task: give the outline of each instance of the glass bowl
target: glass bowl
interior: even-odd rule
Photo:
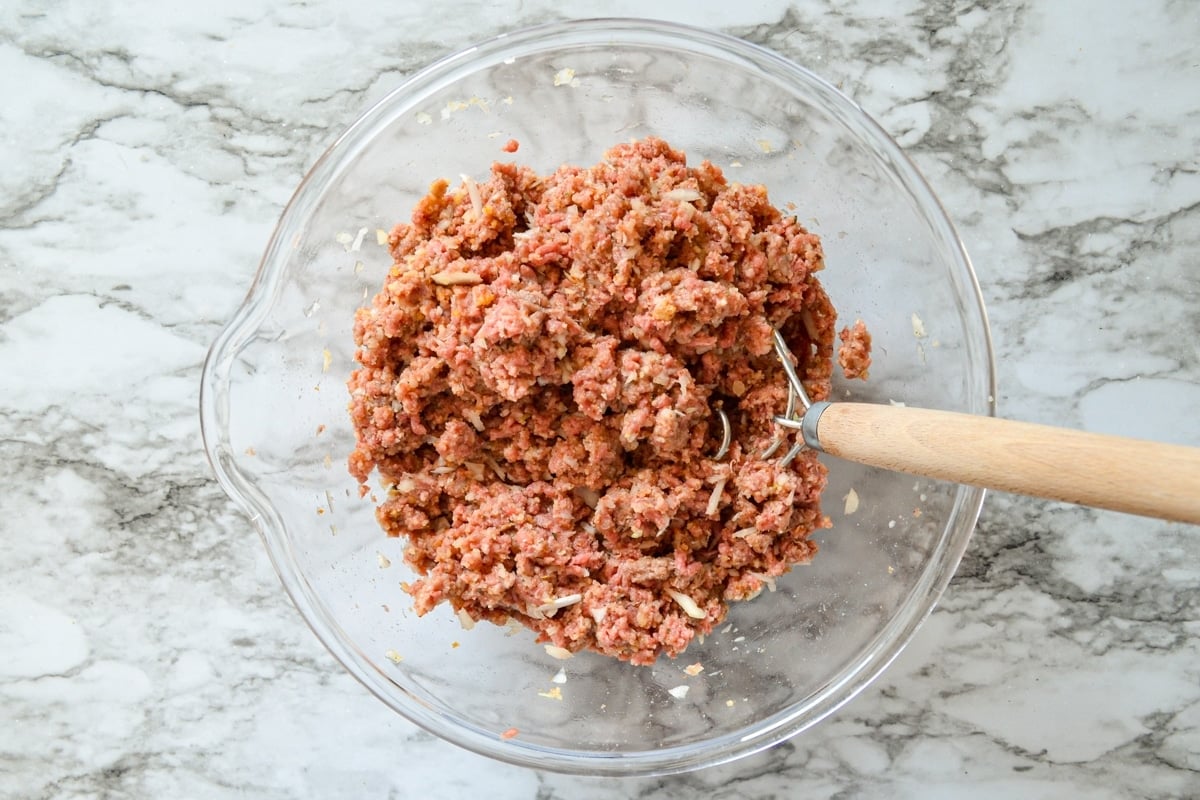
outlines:
[[[563,163],[592,164],[616,142],[656,134],[687,153],[692,164],[706,157],[725,169],[729,181],[766,184],[776,206],[794,202],[801,222],[823,237],[827,266],[821,277],[844,323],[865,319],[876,342],[870,380],[835,383],[835,398],[991,413],[994,377],[988,329],[974,273],[951,223],[921,176],[884,131],[833,86],[774,53],[725,35],[644,20],[593,20],[553,24],[502,36],[448,57],[415,75],[358,119],[315,164],[283,213],[243,306],[214,343],[203,371],[201,414],[205,446],[219,482],[257,527],[287,592],[316,634],[346,669],[389,706],[421,727],[465,748],[519,765],[584,774],[663,774],[724,762],[766,748],[812,726],[858,693],[896,657],[934,605],[958,564],[980,510],[983,492],[831,460],[825,508],[834,526],[816,534],[821,553],[752,601],[734,604],[725,624],[678,659],[640,668],[590,653],[556,661],[527,633],[484,624],[465,631],[447,606],[418,620],[399,584],[412,578],[401,557],[402,541],[385,538],[345,466],[354,443],[344,382],[354,366],[353,312],[378,290],[391,261],[375,235],[407,217],[432,180],[467,173],[483,178],[493,160],[518,160],[546,173]],[[521,142],[516,157],[501,151],[509,138]],[[843,499],[853,489],[860,500],[852,514]],[[695,662],[704,666],[696,677],[682,670]]]

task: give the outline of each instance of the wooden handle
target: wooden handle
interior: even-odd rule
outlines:
[[[826,453],[877,467],[987,488],[1158,518],[1200,524],[1200,449],[944,411],[853,403],[834,403],[825,408],[817,423],[817,437]]]

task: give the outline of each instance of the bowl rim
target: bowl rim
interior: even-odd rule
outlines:
[[[723,736],[651,750],[625,752],[577,751],[532,744],[517,738],[502,740],[493,733],[430,708],[377,668],[351,641],[343,641],[300,568],[286,536],[284,522],[268,498],[240,471],[228,437],[230,373],[238,354],[256,332],[282,282],[282,271],[274,268],[287,246],[282,233],[292,219],[302,218],[311,201],[346,162],[398,113],[405,97],[416,98],[473,71],[479,58],[497,59],[536,44],[535,53],[566,45],[633,43],[681,48],[690,52],[713,51],[760,71],[770,69],[803,83],[864,124],[901,178],[961,267],[966,285],[955,289],[964,303],[967,329],[978,323],[986,396],[978,399],[981,413],[995,416],[996,373],[991,332],[980,286],[966,249],[947,213],[915,165],[881,126],[855,102],[823,78],[769,49],[728,34],[677,23],[638,18],[610,17],[552,22],[501,34],[461,49],[417,71],[358,116],[314,162],[282,211],[241,306],[213,343],[204,362],[199,397],[201,431],[205,452],[220,486],[250,518],[287,593],[314,634],[348,672],[388,706],[418,727],[465,749],[515,765],[560,772],[602,776],[671,774],[729,762],[759,752],[809,729],[845,705],[875,680],[903,650],[937,603],[958,566],[980,514],[985,492],[979,488],[960,486],[945,526],[925,569],[902,604],[867,648],[821,689],[802,701]]]

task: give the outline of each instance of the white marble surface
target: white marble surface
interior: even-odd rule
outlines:
[[[595,4],[568,0],[520,2],[481,12],[473,3],[297,2],[113,3],[8,1],[0,9],[0,452],[11,476],[0,498],[0,798],[411,798],[832,797],[1192,797],[1200,795],[1200,534],[1193,528],[1003,496],[990,497],[964,563],[938,610],[892,669],[830,722],[784,746],[733,765],[671,778],[601,782],[516,769],[451,748],[399,719],[342,673],[286,601],[256,536],[215,485],[200,449],[195,399],[204,349],[241,300],[274,220],[303,172],[341,127],[415,68],[478,37],[559,16],[587,16]],[[658,3],[658,16],[720,28],[781,50],[838,83],[882,122],[915,157],[956,220],[976,263],[995,329],[1002,415],[1200,445],[1200,4],[1186,0],[1037,2],[747,2],[698,14],[693,2]],[[614,13],[645,13],[651,4],[621,0]]]

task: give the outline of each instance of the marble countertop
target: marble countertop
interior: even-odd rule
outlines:
[[[1200,532],[1196,528],[992,494],[967,555],[939,607],[896,664],[834,718],[790,743],[734,764],[673,778],[600,781],[529,771],[486,760],[436,740],[393,714],[338,668],[285,598],[256,535],[215,484],[200,447],[196,399],[204,350],[241,301],[276,217],[304,171],[345,124],[416,68],[475,39],[557,17],[589,15],[592,2],[531,0],[484,11],[463,0],[429,4],[369,2],[46,3],[13,0],[0,6],[0,375],[0,453],[11,477],[0,499],[0,798],[254,798],[464,797],[566,799],[733,797],[1193,797],[1200,793]],[[618,3],[613,14],[645,13],[733,32],[811,66],[865,106],[913,156],[949,209],[974,259],[994,327],[1002,416],[1200,445],[1200,5],[1184,2],[964,2],[743,3],[700,13],[695,2]]]

